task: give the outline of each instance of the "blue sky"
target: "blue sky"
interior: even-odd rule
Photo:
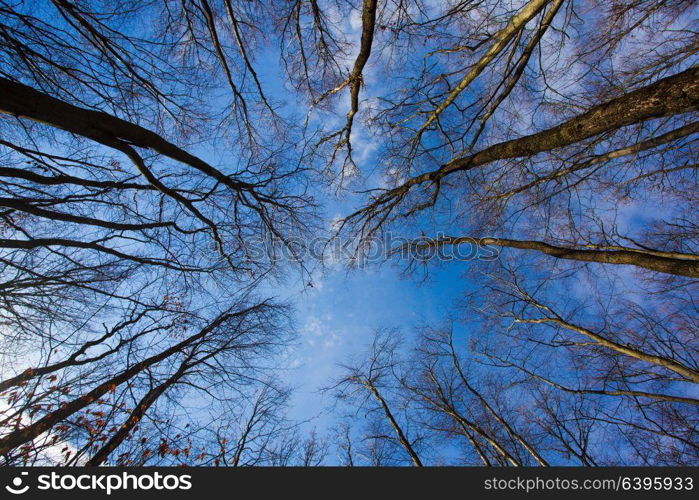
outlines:
[[[400,264],[349,271],[338,268],[329,270],[317,280],[312,288],[307,287],[302,291],[292,288],[287,291],[289,299],[294,301],[299,335],[297,345],[288,352],[288,361],[293,368],[288,373],[288,381],[298,387],[291,416],[304,420],[320,414],[328,401],[321,398],[318,389],[331,383],[338,374],[337,364],[363,351],[371,340],[372,330],[381,327],[398,327],[404,332],[407,342],[415,326],[423,324],[442,324],[453,310],[454,303],[460,296],[464,285],[459,269],[465,263],[452,263],[437,269],[431,268],[428,282],[402,277]]]
[[[279,360],[283,380],[295,388],[289,417],[323,431],[333,424],[334,416],[326,411],[331,401],[318,392],[339,375],[338,364],[361,353],[370,342],[373,331],[379,328],[397,328],[408,345],[416,327],[424,325],[438,327],[459,314],[457,303],[474,284],[462,275],[469,263],[460,261],[447,262],[440,265],[430,262],[426,277],[419,268],[409,276],[403,274],[407,262],[395,261],[349,269],[340,261],[326,262],[324,267],[309,259],[310,276],[291,264],[283,283],[269,281],[262,286],[259,294],[275,296],[293,305],[297,335],[296,341]],[[381,138],[371,136],[364,127],[361,110],[354,124],[352,143],[360,173],[352,178],[344,190],[337,190],[335,185],[318,183],[313,186],[313,193],[320,207],[320,224],[327,230],[331,230],[331,222],[351,213],[367,198],[358,191],[386,186],[385,167],[375,153]],[[278,47],[269,47],[254,62],[265,92],[273,101],[281,103],[280,114],[301,124],[306,115],[308,103],[300,102],[298,96],[289,89],[279,61]],[[620,204],[614,199],[604,206],[595,198],[596,211],[616,212],[614,219],[623,235],[648,225],[663,211],[663,205],[649,193],[648,199]],[[374,99],[403,84],[386,76],[385,54],[375,53],[364,72],[360,109],[364,109]],[[224,171],[234,171],[237,166],[236,158],[224,142],[209,141],[188,148]],[[422,228],[430,237],[441,231],[458,231],[461,221],[436,210],[434,218],[417,219],[406,236],[416,236]],[[312,129],[321,119],[329,131],[343,123],[348,109],[348,92],[344,91],[333,98],[331,113],[312,112],[310,123]],[[536,121],[557,122],[561,118],[552,113],[536,113],[532,102],[517,102],[517,109],[523,116],[512,133],[527,134]],[[337,20],[340,28],[354,44],[345,57],[349,67],[356,53],[361,27],[359,12],[355,10],[349,17]],[[559,81],[549,83],[574,96],[581,68],[573,68]],[[590,299],[586,283],[570,281],[574,284],[564,292],[582,303]],[[631,290],[637,282],[634,272],[616,271],[628,279],[623,285]],[[231,104],[228,92],[221,92],[220,103],[215,98],[210,101],[212,107]],[[463,339],[468,337],[469,326],[457,324]],[[565,48],[574,52],[577,41],[573,40]],[[438,209],[450,202],[442,196]],[[327,237],[330,231],[318,233],[319,238]],[[478,81],[471,89],[478,91]]]

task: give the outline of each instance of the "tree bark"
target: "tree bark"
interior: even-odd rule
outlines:
[[[542,10],[551,0],[532,0],[513,16],[505,27],[493,36],[494,42],[482,57],[473,65],[471,69],[450,93],[446,100],[437,107],[419,129],[417,135],[418,138],[458,96],[461,92],[469,86],[482,72],[505,48],[516,34],[525,27],[528,22]]]
[[[139,373],[189,346],[204,337],[231,317],[246,313],[249,309],[241,312],[223,314],[196,334],[169,348],[134,365],[130,368],[109,379],[82,396],[60,406],[58,410],[51,412],[29,426],[13,431],[0,440],[0,455],[6,454],[11,450],[37,437],[68,417],[88,406],[115,387],[129,380]]]
[[[364,383],[369,390],[380,405],[396,434],[400,443],[409,455],[414,465],[419,467],[423,466],[422,462],[395,419],[386,402],[374,385],[365,381]]]
[[[548,317],[537,319],[515,319],[515,322],[534,324],[545,324],[549,323],[558,325],[564,328],[581,334],[593,340],[599,345],[632,358],[651,363],[676,373],[695,383],[699,383],[699,371],[673,359],[660,356],[642,351],[630,345],[624,345],[609,339],[587,329],[568,322],[558,317]]]
[[[178,381],[185,373],[187,366],[183,363],[179,370],[163,383],[150,390],[139,402],[127,419],[102,447],[83,465],[88,466],[98,466],[102,464],[114,450],[121,444],[131,431],[141,420],[148,410],[157,399]]]
[[[495,161],[535,155],[542,152],[571,145],[591,137],[626,126],[652,119],[693,111],[699,109],[699,67],[693,67],[678,74],[659,80],[654,83],[598,105],[583,113],[566,121],[559,125],[534,134],[496,144],[470,156],[454,159],[437,170],[412,178],[396,190],[406,189],[414,185],[426,182],[435,182],[447,175],[457,171],[472,169]]]
[[[250,185],[226,175],[196,156],[191,154],[165,139],[158,134],[140,126],[103,112],[78,107],[43,93],[26,85],[0,77],[0,113],[9,114],[46,124],[93,140],[107,146],[119,149],[127,145],[151,149],[165,156],[190,166],[215,179],[230,188],[236,190],[252,189]]]
[[[603,250],[591,249],[578,249],[558,246],[535,240],[517,240],[501,238],[446,237],[432,242],[420,243],[428,246],[457,245],[463,243],[470,243],[482,245],[489,245],[527,250],[532,250],[561,259],[609,264],[626,265],[631,265],[662,273],[699,278],[699,257],[689,254],[685,258],[671,257],[657,254],[661,252],[647,252],[642,250],[628,249]]]

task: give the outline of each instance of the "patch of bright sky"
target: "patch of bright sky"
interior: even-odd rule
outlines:
[[[286,285],[269,290],[274,295],[293,304],[298,335],[297,341],[284,355],[282,361],[282,379],[296,388],[289,416],[300,421],[309,420],[309,425],[321,431],[332,425],[332,418],[325,411],[331,402],[318,391],[330,385],[339,374],[338,365],[365,350],[371,339],[374,330],[380,327],[398,327],[409,342],[416,326],[442,324],[453,310],[454,304],[463,295],[464,285],[462,274],[464,263],[456,263],[429,269],[429,278],[419,283],[402,275],[405,263],[387,264],[349,271],[338,262],[327,262],[324,270],[315,269],[310,280],[301,276],[293,277]],[[285,111],[304,113],[307,109],[287,90],[276,50],[270,50],[255,62],[264,87],[274,99],[284,102]],[[331,186],[326,191],[318,194],[327,221],[347,215],[364,197],[349,190],[337,199]],[[360,120],[356,120],[353,132],[355,159],[363,171],[377,172],[374,142]],[[385,89],[374,62],[367,67],[361,99],[368,99]],[[361,26],[357,12],[341,23],[346,36],[359,41]],[[335,111],[342,120],[349,106],[347,94],[335,100]],[[373,187],[384,182],[380,174],[363,181]]]
[[[301,291],[288,289],[288,298],[295,303],[299,336],[297,344],[286,354],[289,368],[286,379],[297,388],[292,416],[303,419],[319,415],[328,401],[323,401],[318,390],[329,385],[338,374],[337,364],[363,351],[370,342],[373,330],[380,327],[398,327],[409,340],[415,326],[422,324],[434,325],[443,323],[463,289],[463,283],[458,263],[430,271],[430,279],[418,287],[413,280],[402,278],[400,267],[386,266],[348,272],[339,268],[328,271],[319,281]]]

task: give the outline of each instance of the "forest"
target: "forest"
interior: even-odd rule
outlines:
[[[0,464],[83,466],[524,466],[699,466],[699,60],[698,5],[685,0],[0,0]],[[295,377],[294,348],[306,344],[304,306],[313,293],[353,321],[346,330],[316,324],[315,343],[343,341],[337,361],[318,346],[303,360],[313,377]],[[335,296],[361,275],[372,285],[345,294],[372,297],[371,305],[351,308]],[[429,315],[393,305],[403,296],[429,298]],[[340,285],[323,288],[324,277],[334,273]],[[388,321],[359,321],[379,311]]]

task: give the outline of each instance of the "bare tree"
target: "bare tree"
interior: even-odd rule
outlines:
[[[344,375],[332,387],[335,397],[343,401],[350,398],[356,402],[357,410],[378,415],[369,430],[369,434],[365,439],[372,440],[371,455],[375,455],[377,442],[384,440],[397,444],[415,467],[424,465],[416,450],[420,440],[419,436],[415,438],[408,437],[407,431],[399,420],[396,408],[391,409],[385,392],[390,392],[390,380],[397,367],[396,350],[398,346],[394,337],[395,331],[385,330],[376,332],[366,358],[361,360],[356,364],[343,366]],[[383,465],[388,459],[375,457],[370,460],[375,465]],[[388,427],[392,436],[384,434],[382,423]]]

